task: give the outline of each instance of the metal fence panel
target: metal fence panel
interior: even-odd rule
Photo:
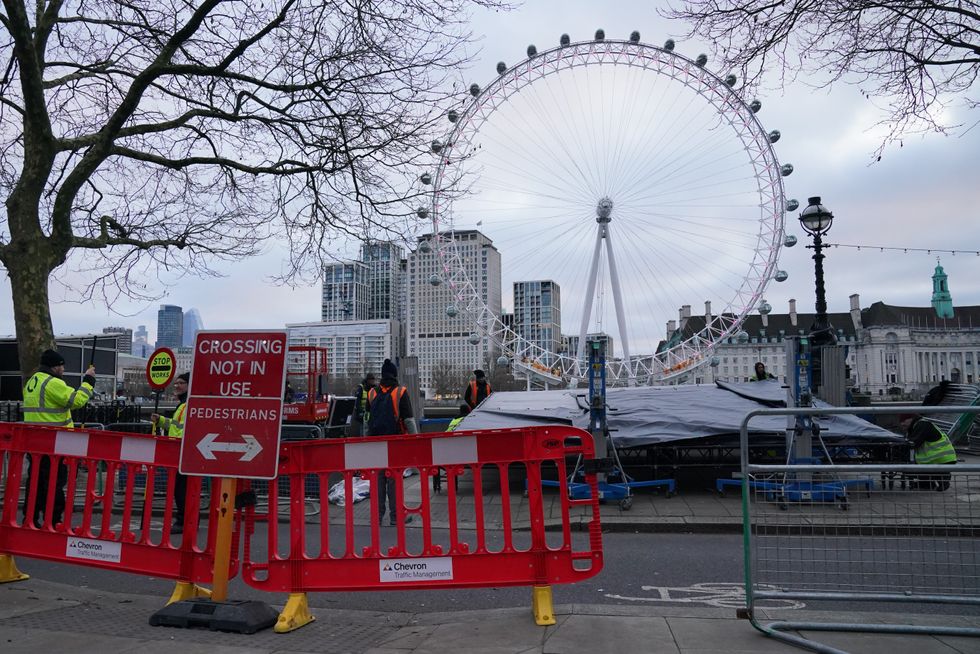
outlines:
[[[924,605],[960,605],[968,615],[980,614],[980,465],[941,465],[885,464],[837,465],[812,460],[803,465],[761,465],[748,462],[747,424],[757,415],[825,415],[835,413],[935,413],[939,407],[908,407],[837,409],[765,409],[748,414],[742,424],[743,508],[747,610],[754,626],[769,635],[822,653],[837,650],[786,632],[788,630],[840,630],[980,636],[980,628],[874,623],[862,619],[863,611],[882,608],[896,603]],[[753,608],[756,602],[773,598],[818,601],[837,611],[852,610],[853,623],[780,622],[760,624]],[[978,413],[979,407],[955,407],[954,411]]]

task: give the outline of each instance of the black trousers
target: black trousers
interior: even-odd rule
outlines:
[[[36,474],[37,484],[36,499],[32,518],[35,525],[40,527],[41,517],[47,504],[48,491],[50,483],[51,459],[48,455],[41,455],[36,462],[34,456],[28,455],[28,469],[25,486],[26,490],[22,510],[25,523],[28,519],[27,513],[32,479]],[[65,491],[68,475],[68,467],[61,461],[58,466],[55,483],[51,525],[55,525],[62,521],[66,503]]]
[[[186,503],[187,483],[187,477],[177,472],[175,475],[174,500],[174,522],[182,524],[184,519]]]
[[[396,479],[392,476],[385,475],[385,471],[380,471],[378,475],[378,501],[379,523],[383,520],[386,509],[386,498],[387,500],[389,516],[392,521],[397,517]],[[392,475],[397,474],[392,471]]]

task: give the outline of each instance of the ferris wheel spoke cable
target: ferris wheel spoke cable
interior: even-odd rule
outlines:
[[[686,148],[682,156],[677,153],[686,144],[678,141],[690,130],[692,123],[703,113],[703,107],[691,112],[691,99],[679,113],[687,119],[681,127],[677,125],[679,117],[672,124],[661,129],[639,129],[638,132],[648,134],[646,143],[633,149],[642,156],[631,165],[632,174],[623,176],[621,184],[622,188],[636,188],[642,181],[654,178],[664,169],[673,169],[679,159],[690,158],[697,153]]]
[[[672,118],[671,122],[656,129],[645,129],[640,131],[647,134],[646,142],[636,150],[645,156],[633,169],[649,177],[655,177],[661,170],[675,166],[677,161],[684,157],[690,157],[689,144],[684,140],[691,133],[694,123],[704,115],[706,108],[703,102],[700,106],[694,105],[697,95],[689,96],[682,107],[677,106],[681,100],[680,94],[675,94],[669,114]],[[630,185],[636,182],[635,177],[626,179]]]
[[[534,188],[533,183],[551,191],[543,196],[552,199],[559,199],[564,202],[575,201],[582,203],[593,201],[580,186],[570,184],[568,177],[560,177],[555,181],[549,180],[543,175],[550,170],[554,176],[554,167],[535,167],[527,159],[517,159],[522,163],[514,164],[513,159],[506,160],[495,157],[486,162],[481,178],[485,180],[483,184],[492,189],[507,191],[515,190],[522,193],[536,196],[542,192]],[[488,175],[487,172],[498,173],[497,175]]]
[[[755,182],[757,178],[744,176],[740,178],[733,177],[722,179],[716,179],[709,181],[703,180],[694,180],[682,185],[677,185],[663,191],[657,195],[647,196],[651,199],[655,199],[660,203],[664,203],[669,198],[697,191],[705,191],[721,187],[721,191],[739,184],[745,185],[750,182]],[[735,197],[746,195],[744,191],[719,194],[710,197]],[[736,171],[732,169],[727,171],[728,174]],[[747,206],[758,206],[754,203]]]
[[[630,207],[629,211],[623,212],[638,229],[641,225],[647,228],[661,230],[672,228],[673,224],[685,225],[694,228],[700,228],[700,234],[707,230],[749,237],[757,237],[757,229],[738,228],[738,223],[726,221],[723,216],[691,216],[675,213],[644,211],[642,207]],[[741,220],[747,227],[751,227],[753,221]],[[710,237],[710,233],[705,235]]]
[[[571,138],[567,128],[562,129],[558,126],[569,125],[574,126],[576,121],[570,113],[570,107],[575,106],[568,101],[564,86],[559,85],[559,91],[565,97],[565,101],[557,103],[558,116],[556,121],[545,121],[545,131],[534,132],[535,139],[541,140],[545,134],[554,139],[561,148],[561,153],[551,153],[551,165],[558,164],[568,171],[569,163],[575,171],[569,171],[577,174],[582,182],[581,186],[594,196],[599,192],[600,180],[591,160],[586,154],[584,140]],[[538,94],[529,94],[528,104],[532,106],[533,112],[536,116],[550,115],[555,109],[553,86],[549,80],[545,85],[550,91],[549,95],[552,100],[546,104],[545,99]]]
[[[648,236],[653,236],[652,240],[656,249],[661,242],[669,244],[669,250],[664,251],[664,258],[669,259],[674,258],[679,253],[687,255],[687,261],[697,261],[699,266],[699,270],[707,272],[713,269],[717,269],[726,274],[737,278],[741,277],[741,273],[725,268],[722,264],[723,257],[715,256],[705,256],[706,252],[700,252],[692,249],[679,239],[674,239],[669,241],[660,238],[656,238],[656,234],[647,233]],[[646,230],[637,229],[636,231],[641,232]]]
[[[575,160],[568,146],[553,122],[547,121],[543,124],[531,125],[527,116],[518,116],[519,121],[511,118],[508,114],[515,113],[510,111],[503,114],[516,134],[522,138],[512,138],[507,141],[508,155],[512,155],[515,147],[526,160],[542,157],[552,164],[544,169],[549,170],[555,165],[561,166],[568,176],[580,174],[584,183],[589,184],[589,176],[582,171],[568,168],[566,162]],[[549,115],[544,110],[535,93],[528,93],[523,100],[535,110],[527,113],[537,116]],[[550,135],[550,140],[543,136]]]
[[[657,187],[675,189],[678,181],[688,183],[705,180],[705,171],[710,171],[713,177],[732,170],[744,169],[745,161],[731,161],[731,159],[739,153],[733,152],[721,153],[716,149],[709,149],[705,143],[702,149],[706,156],[709,152],[713,157],[708,160],[700,160],[694,157],[698,152],[686,152],[683,162],[675,160],[669,161],[665,158],[665,163],[659,168],[651,171],[651,178],[656,179]],[[664,174],[660,174],[661,168],[665,169]],[[727,162],[727,167],[722,167],[724,162]]]
[[[635,74],[635,68],[631,66],[626,68],[625,75],[626,79],[625,83],[626,91],[621,106],[625,113],[618,125],[621,133],[614,141],[614,148],[611,155],[614,163],[609,169],[610,180],[621,180],[625,173],[625,167],[629,165],[631,157],[627,151],[628,139],[623,137],[622,133],[629,134],[633,125],[635,113],[639,106],[639,93],[640,85]],[[618,195],[619,187],[610,187],[611,195]]]
[[[695,253],[678,242],[665,241],[658,239],[654,239],[652,248],[654,253],[661,254],[658,260],[667,261],[676,261],[678,253],[686,254],[685,261],[699,261],[697,272],[711,274],[716,281],[721,281],[723,276],[713,273],[711,269],[718,269],[728,277],[734,276],[738,278],[738,274],[720,265],[721,257],[704,257],[704,253]],[[694,278],[694,274],[685,274],[681,277],[685,282],[685,287],[688,292],[696,291],[703,294],[703,290],[697,289],[688,282]],[[665,276],[665,279],[678,278],[678,271],[673,269],[670,274]],[[640,243],[638,239],[629,239],[627,243]],[[633,261],[642,261],[642,252]],[[662,249],[659,244],[665,242],[666,248]],[[704,260],[703,266],[699,259]],[[692,301],[687,298],[687,302]]]
[[[553,166],[534,166],[532,162],[540,156],[540,151],[527,146],[535,139],[525,138],[517,145],[501,142],[492,133],[483,137],[488,143],[492,142],[502,149],[506,149],[506,159],[492,154],[488,160],[484,162],[484,166],[509,174],[509,179],[523,179],[527,181],[533,181],[545,187],[549,187],[555,192],[559,194],[574,186],[570,183],[569,178],[577,175],[581,177],[581,172],[566,165],[570,158],[553,155],[553,164],[564,170],[566,175],[557,179],[565,184],[560,185],[544,177],[543,172],[553,171]],[[514,176],[515,171],[522,174],[518,176]]]

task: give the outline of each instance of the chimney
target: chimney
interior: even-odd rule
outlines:
[[[681,329],[685,329],[687,321],[691,315],[691,309],[690,305],[683,305],[679,311],[679,324]]]
[[[712,319],[711,306],[711,301],[705,301],[705,323],[709,325]]]
[[[675,330],[676,332],[676,323],[674,320],[671,320],[667,321],[667,336],[669,337]]]
[[[797,315],[796,308],[796,299],[789,299],[789,314],[791,325],[795,327],[798,325]]]
[[[768,314],[761,314],[761,321],[764,328],[768,327]]]
[[[850,301],[850,313],[853,325],[856,331],[864,328],[861,321],[861,312],[859,294],[853,294],[849,297]]]

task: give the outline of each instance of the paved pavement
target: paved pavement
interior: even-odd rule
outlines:
[[[275,634],[271,629],[249,635],[149,626],[148,619],[163,603],[163,598],[128,594],[124,587],[110,593],[34,579],[0,585],[0,652],[134,652],[174,654],[249,652],[348,652],[360,654],[388,654],[465,652],[474,654],[637,652],[657,652],[685,654],[795,652],[802,650],[762,634],[730,608],[722,609],[680,606],[625,606],[581,604],[555,606],[557,625],[544,627],[534,625],[528,590],[528,607],[444,613],[350,611],[317,604],[325,595],[309,597],[316,621],[290,634]],[[737,490],[722,498],[703,489],[682,489],[672,498],[648,492],[638,495],[630,511],[624,511],[615,503],[602,505],[602,524],[609,529],[644,531],[729,531],[741,528],[741,502]],[[874,654],[980,654],[980,638],[806,631],[796,633],[846,652]],[[976,627],[979,619],[973,616],[862,613],[860,618],[869,622]],[[806,609],[793,612],[793,621],[829,623],[851,621],[854,616]],[[438,527],[445,510],[445,490],[433,502],[433,527]],[[406,500],[412,504],[422,494],[417,476],[407,485]],[[511,484],[508,496],[519,513],[524,501],[520,489]],[[764,621],[785,619],[786,613],[759,611],[757,616]],[[357,504],[356,520],[367,521],[367,503]],[[268,602],[282,601],[282,595],[274,595]],[[335,520],[332,506],[325,519]],[[499,479],[485,482],[498,487]]]

